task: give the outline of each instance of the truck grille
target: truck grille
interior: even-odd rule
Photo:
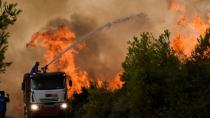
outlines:
[[[57,102],[58,100],[58,98],[49,98],[45,99],[40,99],[40,102],[46,103],[47,102]]]

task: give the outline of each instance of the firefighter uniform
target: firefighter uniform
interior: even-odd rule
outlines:
[[[6,96],[2,95],[0,97],[0,118],[5,118],[5,116],[7,108],[6,107],[8,101],[9,103],[9,97],[4,97]]]

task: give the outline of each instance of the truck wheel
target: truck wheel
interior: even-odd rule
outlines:
[[[33,118],[33,116],[29,109],[27,108],[25,108],[24,112],[25,110],[25,118]]]
[[[26,114],[26,118],[31,118],[31,116],[29,112],[28,111],[27,109]]]
[[[27,118],[27,111],[25,105],[24,108],[24,118]]]
[[[27,118],[34,118],[34,117],[31,113],[27,113]]]
[[[69,118],[69,114],[70,113],[66,112],[62,114],[62,118]]]
[[[31,118],[31,115],[27,108],[28,107],[24,107],[24,118]]]

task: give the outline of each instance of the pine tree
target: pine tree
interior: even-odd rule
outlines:
[[[16,20],[17,20],[17,15],[22,11],[18,9],[16,9],[17,4],[15,3],[16,4],[4,2],[1,0],[0,1],[0,73],[1,73],[5,72],[6,68],[12,63],[10,62],[5,61],[5,53],[8,47],[8,43],[9,33],[7,30],[8,26],[13,25]]]

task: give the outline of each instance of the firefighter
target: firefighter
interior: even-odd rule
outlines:
[[[40,72],[39,69],[39,62],[36,62],[34,66],[32,68],[30,74],[35,74],[39,72]]]
[[[6,92],[2,91],[0,93],[0,118],[5,118],[5,116],[7,109],[7,104],[10,100],[9,95],[8,93],[6,97],[5,94],[5,93]]]

